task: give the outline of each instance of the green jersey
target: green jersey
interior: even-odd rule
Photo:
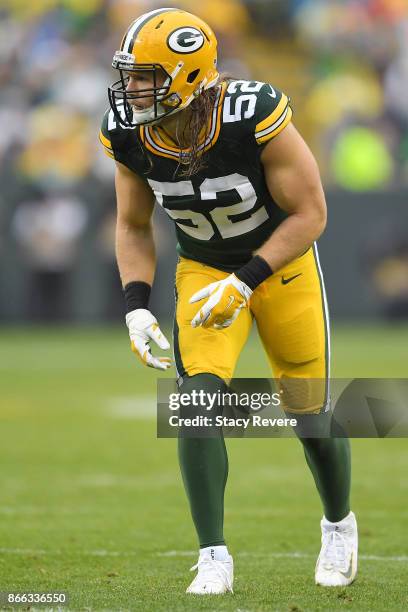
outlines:
[[[227,271],[234,271],[250,260],[254,250],[260,247],[286,216],[274,201],[268,190],[260,158],[263,145],[276,135],[289,123],[292,113],[287,96],[268,84],[256,81],[235,80],[224,83],[219,87],[206,138],[199,147],[205,156],[205,167],[189,178],[179,175],[189,151],[177,148],[166,137],[160,126],[143,126],[128,128],[121,126],[110,109],[105,113],[102,124],[100,138],[107,154],[145,179],[153,191],[157,202],[175,222],[179,255]]]

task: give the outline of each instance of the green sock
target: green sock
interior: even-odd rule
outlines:
[[[296,432],[303,445],[306,459],[313,476],[322,501],[325,517],[332,522],[341,521],[350,511],[350,492],[351,470],[350,445],[347,437],[340,437],[336,438],[330,437],[302,437],[301,432]],[[331,418],[331,413],[315,417],[321,420],[322,425],[327,428],[327,420]]]
[[[224,506],[224,494],[228,471],[228,461],[225,443],[221,430],[212,431],[212,437],[178,437],[178,452],[181,471],[186,492],[189,500],[192,516],[198,536],[200,547],[212,546],[225,544],[223,532]],[[180,393],[190,393],[194,390],[215,393],[225,388],[224,382],[216,376],[211,374],[199,374],[192,377],[185,377],[180,389]],[[183,411],[179,411],[181,416],[191,415],[190,407],[184,407]],[[211,411],[206,412],[206,416],[214,417],[219,410],[217,407]],[[197,414],[196,408],[193,414]]]

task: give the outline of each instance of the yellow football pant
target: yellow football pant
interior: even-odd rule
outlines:
[[[318,259],[317,250],[314,245],[302,256],[298,258],[260,284],[252,294],[248,308],[243,309],[231,326],[222,330],[191,327],[191,321],[200,307],[200,303],[190,304],[189,299],[195,292],[212,282],[225,278],[230,273],[184,258],[179,259],[176,274],[176,315],[174,335],[175,360],[179,376],[192,376],[201,373],[213,373],[228,382],[232,377],[241,351],[249,335],[254,318],[274,376],[286,392],[282,394],[288,403],[283,407],[293,413],[317,413],[326,406],[328,397],[329,341],[328,317],[322,276]]]

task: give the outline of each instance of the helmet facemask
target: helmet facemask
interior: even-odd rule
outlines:
[[[177,111],[181,103],[180,97],[174,93],[169,95],[174,76],[179,72],[176,67],[175,74],[170,75],[160,63],[141,64],[135,63],[133,55],[117,51],[111,65],[119,71],[120,79],[111,85],[108,89],[109,102],[116,118],[123,127],[132,128],[144,124],[152,124],[166,116]],[[152,83],[152,87],[147,87],[134,92],[126,91],[131,73],[137,74],[142,73],[147,76]],[[153,98],[153,103],[149,106],[138,111],[131,101],[143,100],[146,98]]]

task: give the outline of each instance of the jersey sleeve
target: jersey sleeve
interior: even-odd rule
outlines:
[[[282,92],[276,89],[271,85],[265,83],[258,93],[254,118],[254,134],[255,140],[258,145],[263,145],[282,131],[290,121],[292,116],[292,110],[290,106],[290,99]]]
[[[105,154],[114,160],[115,158],[112,145],[110,135],[108,130],[109,110],[105,112],[103,117],[101,126],[99,134],[99,139],[103,147]]]

